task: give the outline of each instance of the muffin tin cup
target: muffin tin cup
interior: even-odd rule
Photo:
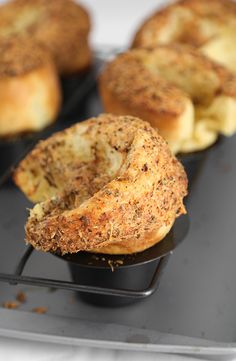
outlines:
[[[108,307],[118,307],[134,303],[147,297],[154,293],[158,287],[161,277],[171,253],[183,240],[188,232],[189,224],[188,216],[184,215],[177,219],[171,230],[163,240],[152,247],[142,252],[129,255],[112,255],[84,252],[80,252],[76,254],[67,254],[63,256],[56,254],[63,260],[67,261],[72,280],[77,284],[87,287],[87,292],[78,292],[77,294],[80,299],[88,303],[99,306]],[[90,292],[90,287],[94,288],[99,287],[100,293]],[[104,294],[100,291],[105,290]]]
[[[72,263],[68,265],[73,281],[76,283],[112,289],[145,289],[150,282],[153,274],[158,266],[159,260],[155,260],[150,262],[131,267],[118,267],[112,271],[112,269],[93,267],[82,267]],[[139,301],[139,298],[124,297],[85,293],[77,293],[78,297],[85,302],[98,306],[109,307],[114,307],[127,305]]]
[[[225,136],[220,135],[215,143],[211,146],[203,150],[190,153],[181,153],[177,155],[177,157],[184,167],[188,178],[189,188],[190,191],[192,187],[201,171],[201,170],[211,151],[217,147],[222,145],[226,140]]]
[[[72,279],[75,283],[98,287],[113,289],[132,289],[136,290],[145,289],[150,282],[160,260],[155,260],[150,262],[139,265],[135,267],[118,267],[114,270],[105,268],[93,267],[95,268],[83,267],[73,264],[68,264]],[[77,295],[80,299],[87,303],[98,306],[107,307],[119,307],[131,304],[139,301],[143,298],[137,298],[121,296],[112,296],[78,292]]]

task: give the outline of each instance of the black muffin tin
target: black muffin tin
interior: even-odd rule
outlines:
[[[78,254],[68,254],[62,257],[67,262],[72,276],[72,280],[77,284],[82,284],[87,286],[88,292],[77,294],[81,299],[92,304],[96,305],[109,307],[126,305],[135,301],[139,301],[152,295],[158,288],[161,276],[172,252],[184,239],[187,233],[189,225],[189,221],[187,216],[183,216],[177,220],[169,233],[163,240],[152,247],[142,252],[129,255],[119,255],[91,254],[86,252],[82,252]],[[91,286],[93,291],[95,286],[101,292],[89,292]]]
[[[99,269],[116,277],[123,267],[115,268],[114,272],[109,268],[101,268],[101,263],[110,261],[101,254],[86,263],[92,263],[88,267],[83,264],[82,258],[74,260],[47,253],[33,251],[31,247],[26,248],[24,241],[24,227],[28,214],[27,209],[33,206],[10,180],[8,164],[5,177],[1,176],[0,199],[0,335],[60,343],[175,353],[187,353],[196,355],[236,355],[235,337],[236,333],[235,303],[236,295],[235,273],[236,269],[235,257],[236,249],[235,235],[236,231],[235,213],[236,195],[235,191],[236,173],[235,161],[236,153],[236,136],[221,141],[203,153],[203,161],[195,174],[195,183],[190,192],[191,196],[188,200],[188,213],[191,220],[190,228],[184,241],[175,248],[170,258],[172,251],[153,263],[153,268],[148,272],[150,278],[141,284],[125,285],[125,292],[140,292],[139,298],[127,297],[127,293],[121,295],[124,285],[112,283],[100,285],[101,277],[94,276],[99,265]],[[83,119],[99,114],[102,110],[95,86],[97,63],[95,68],[84,77],[89,76],[84,89],[83,82],[67,79],[68,100],[74,98],[75,109],[64,116],[63,110],[57,123],[38,135],[40,139]],[[26,302],[14,310],[9,310],[1,306],[5,301],[14,301],[18,290],[26,293]],[[23,156],[37,139],[29,144],[23,144],[11,159],[10,166]],[[46,307],[48,312],[44,315],[32,314],[32,309],[38,306]],[[115,306],[118,299],[122,301],[122,307],[108,307],[105,302]],[[78,98],[74,97],[73,84],[80,89]],[[85,267],[89,273],[87,279],[81,279],[82,269],[85,276]],[[190,160],[198,157],[201,153],[187,156]],[[96,285],[90,283],[92,274],[96,281]],[[130,300],[142,299],[144,301],[130,303]],[[166,239],[156,247],[164,247]],[[1,156],[1,162],[10,154],[6,151],[6,157]],[[175,226],[185,219],[180,217]],[[142,297],[147,294],[152,293],[152,297]],[[85,258],[94,256],[85,254]],[[133,270],[127,263],[127,269]],[[98,69],[102,62],[98,61]],[[96,298],[102,295],[103,299]]]
[[[64,281],[59,279],[25,276],[23,274],[24,269],[30,257],[34,251],[33,246],[28,246],[24,253],[20,258],[13,273],[4,274],[0,272],[0,280],[15,285],[18,283],[31,285],[76,291],[81,299],[92,304],[109,307],[125,305],[151,296],[157,289],[160,281],[160,277],[172,252],[184,239],[188,231],[189,221],[187,216],[181,216],[176,222],[166,237],[159,243],[143,252],[129,255],[111,255],[83,252],[76,254],[67,254],[63,256],[59,254],[52,254],[58,257],[62,261],[67,263],[71,274],[72,282]]]
[[[121,306],[147,297],[153,294],[158,287],[160,276],[166,264],[170,254],[186,235],[188,227],[188,217],[184,216],[177,220],[169,234],[160,243],[145,251],[137,254],[124,256],[115,256],[86,253],[82,252],[75,255],[57,256],[67,262],[73,282],[68,283],[57,279],[47,279],[22,276],[25,265],[33,251],[32,246],[28,247],[20,260],[13,274],[0,274],[0,280],[12,283],[18,283],[52,287],[79,291],[79,297],[85,301],[98,305],[107,306]],[[58,130],[70,125],[79,120],[90,110],[91,116],[101,112],[101,107],[96,86],[96,76],[102,64],[98,60],[90,71],[80,76],[62,79],[63,98],[63,106],[57,122],[41,132],[20,137],[22,138],[2,141],[2,153],[1,170],[4,174],[2,186],[13,186],[10,175],[13,167],[33,146],[39,139],[43,139]]]

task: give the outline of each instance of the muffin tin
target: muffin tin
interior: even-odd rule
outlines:
[[[236,153],[236,137],[232,137],[208,150],[196,181],[191,190],[191,196],[188,201],[188,209],[191,220],[190,229],[186,238],[174,251],[174,255],[170,257],[159,286],[159,277],[153,279],[159,287],[157,292],[143,301],[112,308],[94,299],[95,295],[100,296],[102,292],[97,292],[89,299],[84,300],[85,293],[70,292],[61,288],[60,284],[44,283],[45,279],[55,280],[74,285],[71,289],[78,292],[77,278],[79,274],[77,267],[84,267],[83,260],[63,258],[50,254],[32,251],[30,247],[27,251],[23,241],[24,235],[23,227],[27,216],[26,208],[31,206],[22,193],[9,181],[7,172],[0,188],[0,280],[0,303],[13,300],[19,290],[25,292],[27,300],[15,310],[0,308],[0,334],[7,336],[56,342],[138,350],[196,354],[227,355],[236,353],[235,334],[236,330],[235,307],[236,285],[234,276],[236,271],[235,256],[236,249],[235,234],[236,230],[235,213],[236,196],[235,192],[236,170],[234,166]],[[68,101],[73,103],[79,112],[76,117],[73,111],[66,116],[65,107],[62,111],[59,122],[38,136],[44,137],[55,131],[68,126],[74,122],[101,113],[101,108],[94,82],[94,75],[101,64],[100,58],[94,72],[87,74],[89,81],[81,82],[79,94],[68,90]],[[44,316],[33,313],[32,309],[38,306],[47,307],[47,312]],[[35,140],[16,152],[19,158],[28,147],[34,145]],[[100,265],[95,262],[106,262],[99,257],[92,260],[95,269]],[[37,285],[46,287],[36,287],[37,283],[32,286],[32,278],[44,280]],[[90,286],[87,280],[80,280],[80,286]],[[148,282],[142,289],[137,286],[137,291],[145,291],[148,287]],[[14,283],[21,281],[19,277],[25,277],[24,285]],[[153,269],[157,266],[155,274],[160,275],[158,268],[159,260]],[[20,275],[25,266],[23,276]],[[115,295],[107,294],[109,298]],[[165,239],[159,246],[164,245]],[[75,79],[71,79],[71,86]]]
[[[88,302],[97,306],[105,306],[109,307],[125,305],[151,296],[158,288],[160,277],[172,251],[183,241],[188,231],[189,223],[188,216],[182,216],[176,222],[169,233],[161,242],[141,253],[129,255],[111,255],[83,252],[76,254],[67,254],[63,256],[59,254],[52,254],[67,263],[71,274],[72,282],[64,281],[59,279],[25,276],[23,272],[27,262],[34,250],[31,245],[27,247],[23,255],[20,259],[13,273],[0,273],[0,280],[15,285],[18,283],[23,284],[77,291],[79,297]]]
[[[72,279],[77,285],[81,284],[86,285],[85,290],[93,292],[88,292],[78,293],[78,297],[85,301],[97,306],[113,307],[126,305],[150,297],[158,288],[162,274],[173,250],[185,239],[189,226],[188,216],[182,216],[177,221],[169,233],[163,240],[147,250],[140,253],[128,255],[118,255],[90,254],[86,252],[82,252],[78,254],[68,254],[60,257],[68,262],[69,267]],[[100,293],[94,292],[97,289]]]

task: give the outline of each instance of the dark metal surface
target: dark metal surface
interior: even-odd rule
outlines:
[[[5,283],[0,283],[0,303],[14,299],[19,290],[26,292],[27,302],[14,311],[0,309],[0,333],[22,337],[47,339],[56,342],[77,342],[81,344],[106,345],[122,348],[138,349],[140,343],[143,349],[162,350],[166,352],[216,353],[224,354],[236,351],[236,318],[235,311],[236,289],[236,264],[235,260],[236,248],[235,236],[236,232],[235,212],[236,202],[235,186],[236,182],[236,137],[234,136],[210,150],[193,187],[188,202],[188,209],[191,220],[190,230],[185,241],[177,247],[164,272],[158,292],[143,302],[116,309],[92,306],[78,299],[73,292],[25,286],[11,286]],[[13,273],[20,254],[25,251],[23,226],[27,216],[27,209],[32,206],[16,188],[10,184],[0,190],[0,273]],[[66,263],[52,255],[34,251],[25,268],[25,277],[35,277],[40,273],[40,277],[71,281],[71,275]],[[101,106],[95,92],[89,96],[83,106],[83,111],[78,115],[78,120],[97,114],[101,111]],[[125,338],[119,339],[116,333],[111,332],[110,324],[122,325]],[[48,308],[47,315],[33,315],[30,310],[37,306],[44,306]],[[102,335],[102,339],[97,342],[97,330],[102,323],[106,330]],[[59,338],[56,325],[63,318],[63,325]],[[85,327],[92,321],[93,327]],[[159,336],[149,337],[151,333]],[[146,335],[142,339],[137,335]],[[73,322],[76,326],[70,328]],[[131,338],[126,342],[126,336]],[[64,126],[68,126],[66,120]]]

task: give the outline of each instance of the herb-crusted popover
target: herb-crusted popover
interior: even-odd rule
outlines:
[[[37,249],[45,251],[77,252],[81,250],[114,254],[125,254],[143,251],[163,239],[172,226],[176,218],[186,212],[182,201],[187,192],[187,180],[185,172],[181,164],[171,153],[165,141],[149,124],[137,118],[130,116],[117,116],[109,114],[103,114],[96,118],[92,118],[53,135],[45,141],[41,141],[20,164],[14,173],[14,181],[31,201],[38,202],[31,211],[26,226],[26,241],[30,243]]]
[[[236,71],[236,52],[235,48],[236,34],[236,3],[231,0],[182,0],[169,5],[151,15],[141,26],[134,37],[133,43],[133,47],[152,47],[162,44],[181,43],[193,46],[212,59],[224,65],[231,70]]]
[[[182,45],[164,45],[149,49],[134,49],[118,56],[107,65],[100,77],[99,88],[105,111],[120,115],[130,114],[141,118],[159,130],[160,134],[167,140],[173,152],[191,152],[207,148],[215,142],[220,134],[229,136],[236,132],[236,76],[228,70],[191,47]]]
[[[50,53],[60,74],[68,74],[80,72],[87,68],[91,63],[91,51],[88,42],[88,38],[90,30],[90,18],[88,13],[82,6],[71,0],[14,0],[0,6],[0,40],[6,39],[10,36],[30,36],[34,42],[42,44]]]
[[[14,38],[11,37],[4,41],[0,41],[0,137],[14,137],[24,133],[40,131],[41,130],[55,121],[60,109],[61,101],[61,90],[57,72],[53,61],[50,55],[46,49],[28,37]]]

